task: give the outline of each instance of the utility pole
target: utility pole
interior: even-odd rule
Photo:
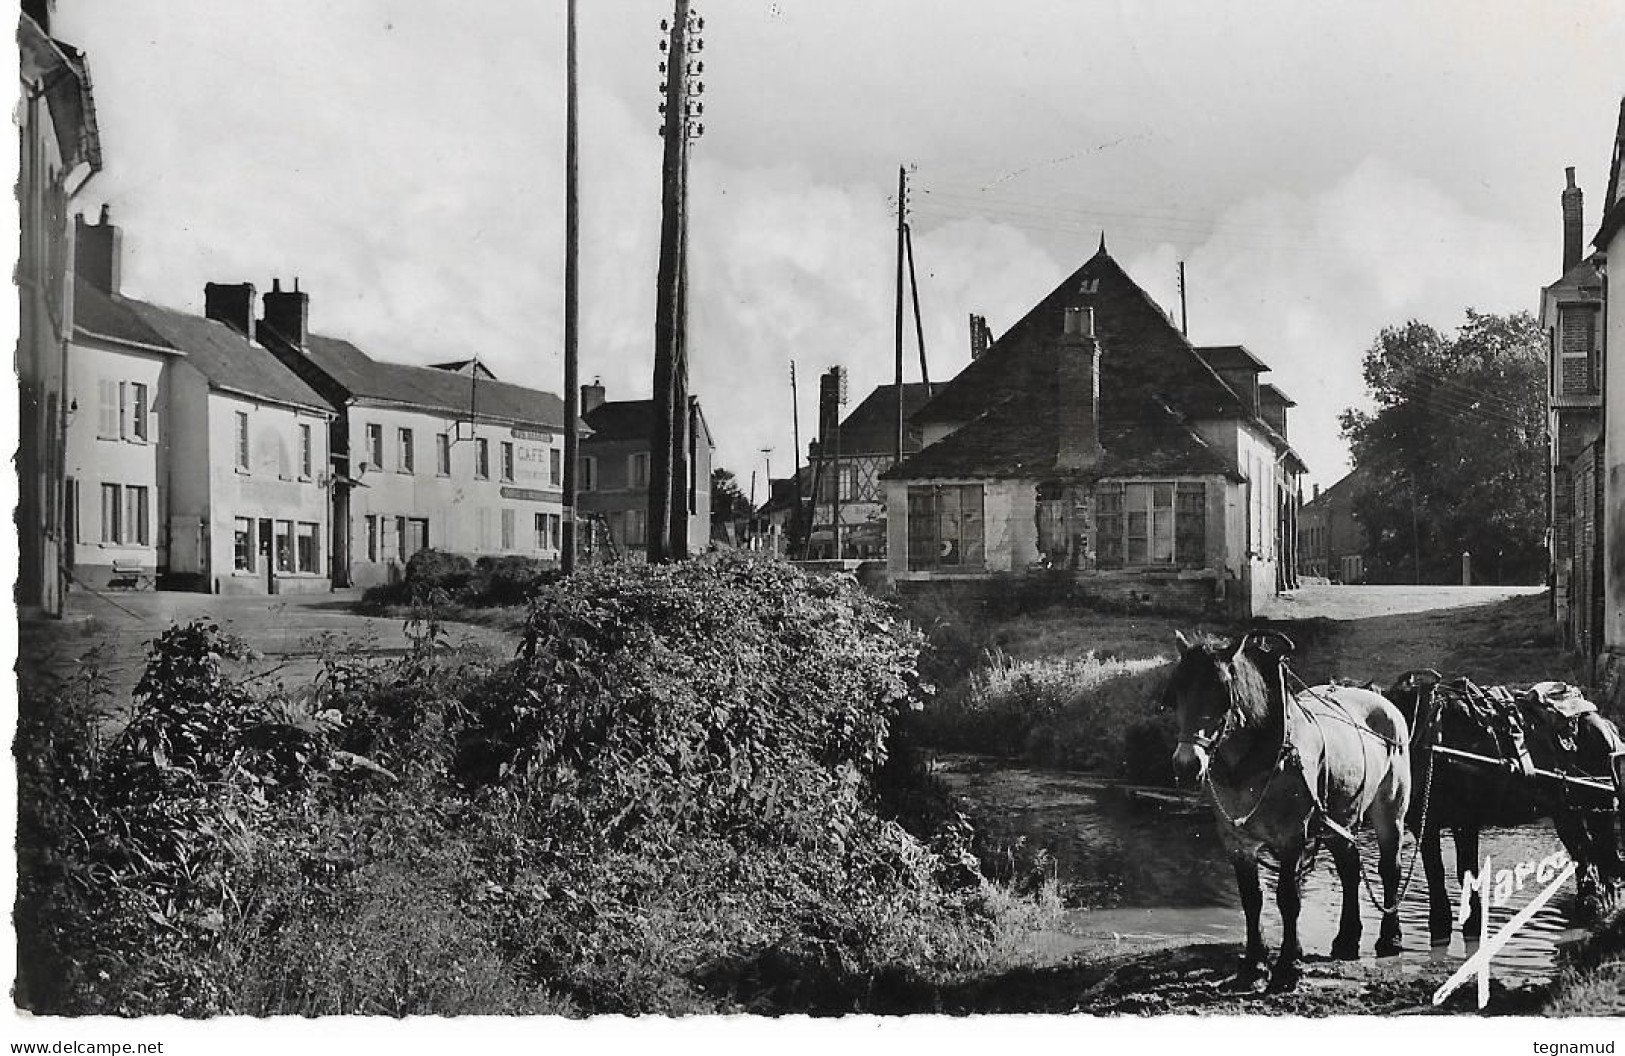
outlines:
[[[1178,287],[1180,303],[1181,321],[1181,331],[1183,335],[1188,337],[1188,327],[1185,270],[1185,263],[1181,260],[1178,264]]]
[[[704,48],[697,36],[704,20],[690,13],[688,0],[674,0],[674,17],[661,25],[668,34],[659,45],[668,55],[660,67],[665,75],[662,131],[663,140],[661,243],[656,296],[653,402],[647,536],[647,559],[652,562],[670,561],[687,555],[687,436],[690,429],[686,379],[685,329],[687,167],[689,142],[704,132],[697,119],[701,106],[689,98],[703,93],[703,84],[690,82],[703,68],[689,59],[691,33],[694,52]]]
[[[927,400],[932,396],[932,390],[928,367],[922,316],[921,312],[914,254],[912,246],[912,232],[911,225],[905,225],[905,242],[909,279],[920,362],[922,383],[924,384]]]
[[[904,450],[905,425],[904,418],[903,374],[904,259],[906,250],[907,172],[905,167],[899,165],[897,204],[897,245],[895,323],[895,395],[896,399],[894,465],[902,462]],[[837,526],[837,543],[839,538],[839,531]]]
[[[579,244],[577,43],[577,0],[567,0],[567,66],[566,161],[566,236],[564,290],[564,384],[565,422],[563,480],[561,570],[568,575],[575,570],[577,558],[576,522],[577,466],[579,455],[579,385],[578,381],[579,303],[578,266]]]

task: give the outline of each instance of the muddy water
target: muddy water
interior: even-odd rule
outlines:
[[[1232,870],[1223,853],[1210,811],[1139,798],[1121,785],[1089,775],[1013,765],[985,757],[940,757],[937,773],[966,801],[977,824],[1002,843],[1020,839],[1049,853],[1068,908],[1058,928],[1037,936],[1032,954],[1047,959],[1084,953],[1199,942],[1241,942],[1245,932]],[[1494,977],[1510,984],[1545,980],[1554,974],[1559,947],[1580,936],[1567,922],[1575,898],[1571,880],[1494,959]],[[1328,954],[1339,921],[1340,889],[1329,855],[1323,852],[1305,883],[1299,931],[1307,954]],[[1429,946],[1427,890],[1420,860],[1400,909],[1407,957],[1461,960],[1468,954],[1458,933],[1447,948]],[[1549,824],[1485,831],[1479,851],[1501,866],[1540,859],[1563,849]],[[1362,893],[1362,956],[1371,957],[1381,917]],[[1272,884],[1266,877],[1265,935],[1272,948],[1280,941]],[[1491,931],[1525,905],[1533,888],[1525,888],[1508,907],[1491,910]],[[1362,849],[1373,890],[1380,893],[1374,844],[1362,833]],[[1401,872],[1410,866],[1414,844],[1408,837],[1400,857]],[[1445,839],[1446,874],[1455,876],[1454,851]]]

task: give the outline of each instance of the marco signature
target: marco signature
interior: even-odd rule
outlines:
[[[1464,876],[1457,917],[1458,922],[1465,922],[1470,913],[1472,893],[1480,893],[1482,906],[1479,948],[1433,993],[1433,1004],[1440,1004],[1470,977],[1477,975],[1478,1008],[1483,1009],[1489,1000],[1491,962],[1495,954],[1511,940],[1577,871],[1577,865],[1563,852],[1557,852],[1538,862],[1520,862],[1513,868],[1492,872],[1492,860],[1486,856],[1478,873],[1467,872]],[[1528,903],[1492,935],[1488,933],[1488,905],[1506,906],[1515,891],[1521,890],[1529,879],[1545,885]]]

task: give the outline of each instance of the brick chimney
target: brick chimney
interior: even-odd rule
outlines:
[[[76,251],[75,273],[96,288],[111,295],[120,294],[121,276],[122,235],[120,229],[111,223],[109,206],[103,203],[98,224],[87,224],[82,214],[75,214]]]
[[[264,314],[262,322],[284,339],[302,349],[306,346],[308,337],[308,315],[309,301],[308,294],[299,291],[297,277],[291,292],[281,290],[279,279],[273,279],[273,289],[264,295]]]
[[[251,283],[220,284],[208,282],[205,286],[205,317],[211,320],[222,322],[251,340],[255,338],[255,321],[256,289]]]
[[[1563,254],[1562,273],[1566,273],[1580,262],[1583,253],[1584,239],[1583,194],[1576,184],[1574,166],[1565,169],[1567,185],[1561,196],[1563,231]]]
[[[972,360],[977,359],[988,350],[991,343],[991,335],[984,316],[972,312],[969,317],[971,356]]]
[[[1096,464],[1104,454],[1099,435],[1100,395],[1100,348],[1094,334],[1093,311],[1086,307],[1066,308],[1060,347],[1057,351],[1056,383],[1057,413],[1057,465],[1064,469],[1081,469]]]
[[[606,391],[600,380],[595,379],[592,384],[585,384],[580,387],[580,414],[585,415],[590,413],[605,403]]]

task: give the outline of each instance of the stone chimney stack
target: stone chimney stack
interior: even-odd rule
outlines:
[[[262,322],[282,338],[302,349],[306,347],[308,336],[308,317],[309,299],[307,294],[299,290],[297,277],[291,292],[281,290],[279,279],[273,279],[273,289],[264,295],[264,314]]]
[[[1579,263],[1583,254],[1584,236],[1583,194],[1576,184],[1574,167],[1567,167],[1565,171],[1567,184],[1561,196],[1563,231],[1563,252],[1562,273],[1566,273]]]
[[[605,403],[606,389],[598,378],[591,384],[585,384],[580,387],[580,414],[585,415],[590,413]]]
[[[75,215],[76,255],[75,272],[101,292],[116,296],[120,293],[121,275],[122,234],[120,229],[111,223],[109,206],[103,203],[98,224],[87,224],[82,214]]]
[[[1064,469],[1082,469],[1097,463],[1104,453],[1099,434],[1100,402],[1100,349],[1094,333],[1093,311],[1086,307],[1066,308],[1061,344],[1057,352],[1057,464]]]
[[[205,287],[205,314],[206,318],[224,323],[252,341],[255,335],[256,288],[250,283],[223,284],[207,283]]]

